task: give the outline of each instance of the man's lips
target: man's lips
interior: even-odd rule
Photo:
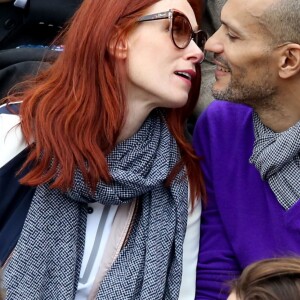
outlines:
[[[223,64],[215,60],[214,61],[214,62],[216,66],[216,70],[219,71],[227,73],[230,73],[231,72],[229,68],[224,66]]]

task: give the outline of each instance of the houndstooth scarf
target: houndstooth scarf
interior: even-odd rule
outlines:
[[[38,187],[13,256],[5,272],[5,282],[7,289],[7,299],[14,300],[19,299],[44,300],[73,299],[76,292],[84,246],[86,215],[86,203],[94,201],[110,205],[122,204],[138,197],[141,205],[128,241],[101,284],[96,299],[156,299],[178,299],[182,272],[182,247],[186,228],[188,205],[188,190],[185,172],[183,168],[168,189],[163,185],[170,171],[179,159],[179,152],[175,140],[169,131],[161,114],[155,110],[145,122],[140,130],[131,138],[117,145],[107,159],[113,181],[110,186],[99,182],[95,195],[91,196],[79,172],[76,173],[74,187],[66,195],[55,189],[49,189],[46,184]]]
[[[255,142],[252,157],[251,155],[250,162],[253,163],[260,173],[263,180],[268,180],[270,187],[276,196],[280,204],[287,210],[299,200],[300,196],[300,160],[299,156],[300,148],[300,121],[295,125],[284,132],[280,133],[275,133],[261,122],[256,112],[253,115],[255,135]]]

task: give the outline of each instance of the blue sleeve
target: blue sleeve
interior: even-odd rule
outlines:
[[[214,127],[218,121],[218,106],[213,103],[201,116],[197,123],[194,131],[193,142],[194,147],[197,153],[201,158],[201,167],[204,175],[206,187],[208,204],[203,208],[201,220],[200,243],[197,268],[196,291],[196,299],[209,299],[213,300],[220,299],[227,299],[228,293],[228,281],[239,275],[241,270],[236,260],[235,255],[228,238],[216,199],[215,183],[216,177],[216,166],[219,162],[220,157],[216,157],[215,153],[220,153],[222,149],[221,145],[217,142],[220,138],[221,132]]]

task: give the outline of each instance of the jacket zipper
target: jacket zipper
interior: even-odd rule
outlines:
[[[127,232],[123,241],[118,247],[114,257],[112,261],[114,262],[117,258],[120,252],[126,245],[128,241],[130,233],[131,233],[135,219],[135,217],[136,217],[139,205],[139,201],[137,198],[136,203],[134,209],[134,211],[129,225],[128,228]]]

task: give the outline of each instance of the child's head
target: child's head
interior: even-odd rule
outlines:
[[[300,258],[292,257],[285,257],[283,258],[277,258],[261,260],[246,267],[239,278],[232,283],[231,292],[227,300],[300,300]]]

